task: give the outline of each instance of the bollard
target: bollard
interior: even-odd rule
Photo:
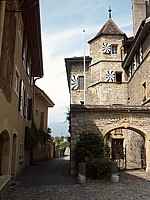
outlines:
[[[111,180],[113,182],[119,182],[118,168],[117,162],[116,161],[112,161],[111,166],[111,173],[112,171]]]
[[[79,163],[78,166],[78,180],[80,184],[86,183],[86,164],[84,163]]]

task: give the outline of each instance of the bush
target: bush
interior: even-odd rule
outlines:
[[[76,159],[78,163],[81,162],[85,162],[85,158],[93,157],[96,158],[100,158],[104,156],[104,143],[101,135],[99,134],[100,135],[93,133],[85,133],[80,136],[80,140],[77,144],[76,147],[75,156],[76,154]]]
[[[77,143],[75,152],[77,163],[82,162],[86,163],[87,178],[88,177],[92,178],[105,179],[110,178],[111,170],[110,164],[109,160],[105,158],[104,143],[102,136],[100,134],[90,133],[85,133],[80,136],[80,141]]]
[[[86,170],[86,176],[91,178],[100,179],[109,179],[111,176],[111,166],[109,160],[105,158],[86,158],[86,161],[85,162],[87,167]]]

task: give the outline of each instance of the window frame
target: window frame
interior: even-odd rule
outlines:
[[[82,75],[80,76],[78,76],[78,89],[80,90],[84,90],[84,76]]]
[[[111,54],[115,55],[118,54],[118,45],[116,44],[112,44],[111,47]],[[116,49],[115,50],[115,48],[116,48]]]
[[[19,146],[19,163],[25,162],[24,161],[24,143],[20,143]]]
[[[115,71],[115,82],[120,83],[122,83],[122,76],[123,72],[121,71]],[[120,75],[120,79],[119,77]]]
[[[19,97],[20,83],[20,74],[16,64],[15,71],[15,81],[14,90],[17,96]],[[18,77],[18,78],[17,79],[17,77]]]

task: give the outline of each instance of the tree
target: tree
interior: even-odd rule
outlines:
[[[59,147],[60,148],[62,149],[63,153],[64,153],[67,147],[70,147],[70,143],[67,139],[67,141],[63,139],[65,138],[62,136],[60,137],[55,137],[55,141],[56,143]]]
[[[110,162],[105,158],[104,143],[103,139],[101,135],[102,134],[90,133],[85,133],[80,136],[80,141],[77,143],[75,152],[77,163],[82,162],[86,163],[86,175],[87,177],[103,179],[110,178],[111,173]]]
[[[59,147],[62,149],[63,153],[64,153],[67,147],[70,147],[70,143],[67,141],[62,141],[61,143],[60,141]]]
[[[26,148],[30,151],[30,162],[32,165],[33,161],[33,153],[36,148],[37,148],[37,144],[40,143],[45,143],[47,141],[48,137],[48,133],[45,132],[41,129],[37,129],[35,123],[32,123],[31,127],[30,129],[27,125],[25,128],[25,144]]]
[[[100,158],[104,156],[104,144],[103,139],[101,135],[102,134],[89,133],[85,133],[80,136],[80,141],[77,143],[76,148],[76,158],[77,162],[85,162],[85,160],[87,157]]]

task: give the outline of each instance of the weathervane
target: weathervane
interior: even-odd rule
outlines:
[[[109,11],[108,9],[109,14],[109,18],[111,18],[111,14],[112,10],[110,6],[109,7]]]

